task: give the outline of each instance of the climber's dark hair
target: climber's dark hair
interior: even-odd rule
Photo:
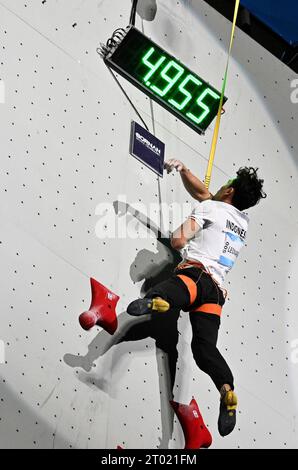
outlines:
[[[266,198],[267,194],[263,192],[263,185],[264,181],[263,179],[259,179],[257,174],[258,168],[248,167],[241,167],[237,172],[237,178],[234,179],[230,185],[230,187],[233,187],[235,191],[233,197],[232,203],[237,209],[241,211],[249,208],[256,205],[262,198]]]

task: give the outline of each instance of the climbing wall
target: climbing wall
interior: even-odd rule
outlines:
[[[222,320],[219,345],[234,372],[239,399],[238,421],[235,431],[223,440],[217,432],[218,394],[209,378],[197,369],[190,352],[191,332],[187,314],[176,315],[160,324],[129,317],[125,311],[127,304],[147,290],[175,261],[167,246],[157,239],[158,227],[165,234],[184,219],[176,206],[191,209],[191,202],[177,174],[163,177],[162,181],[128,154],[130,120],[138,118],[96,52],[96,47],[107,40],[117,27],[126,27],[129,18],[130,0],[23,0],[0,0],[0,127],[0,192],[1,196],[0,265],[1,316],[0,323],[0,448],[115,448],[118,443],[126,448],[182,448],[184,444],[181,428],[169,409],[170,391],[168,365],[176,363],[177,356],[175,343],[179,335],[174,396],[176,401],[187,403],[195,396],[214,439],[214,448],[298,448],[298,437],[295,419],[298,409],[298,330],[296,286],[298,282],[297,217],[297,128],[298,104],[291,102],[292,82],[297,76],[242,32],[237,30],[225,107],[211,190],[223,184],[243,165],[258,166],[264,179],[268,198],[250,211],[251,222],[248,243],[227,283],[229,293]],[[137,21],[138,27],[217,88],[221,85],[231,24],[202,1],[158,0],[158,13],[153,23]],[[181,158],[197,175],[204,176],[214,124],[201,137],[121,79],[123,85],[151,130],[166,143],[167,155]],[[120,296],[117,311],[120,328],[114,337],[97,327],[89,332],[82,331],[77,320],[79,314],[90,306],[89,276],[95,277]],[[152,230],[146,229],[146,216],[151,222]],[[160,203],[164,203],[162,221],[159,212]]]

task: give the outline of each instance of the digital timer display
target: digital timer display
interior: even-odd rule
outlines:
[[[204,133],[217,114],[220,101],[220,92],[218,91],[172,56],[157,45],[135,28],[131,27],[115,50],[105,57],[106,64],[128,80],[157,102],[200,134]],[[225,103],[228,98],[223,98]]]

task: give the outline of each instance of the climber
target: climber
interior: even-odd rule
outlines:
[[[245,167],[239,169],[235,178],[230,180],[213,196],[201,181],[191,173],[181,161],[172,158],[165,163],[165,169],[170,173],[174,168],[179,172],[186,189],[197,202],[188,219],[176,230],[171,235],[171,246],[182,254],[182,260],[175,269],[171,277],[153,287],[144,298],[135,300],[129,304],[127,311],[130,315],[137,316],[145,314],[164,315],[170,308],[180,308],[189,313],[193,334],[191,346],[194,358],[198,367],[210,376],[220,393],[220,406],[218,422],[219,433],[223,436],[230,434],[235,427],[237,399],[234,389],[234,378],[229,367],[216,346],[222,308],[225,302],[226,294],[223,284],[226,276],[233,266],[241,249],[245,243],[249,218],[244,211],[258,203],[260,199],[267,196],[263,191],[263,180],[258,178],[257,169]]]

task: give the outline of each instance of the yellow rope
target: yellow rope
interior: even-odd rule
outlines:
[[[234,13],[233,24],[231,34],[229,50],[228,56],[224,78],[223,83],[220,101],[216,121],[215,127],[213,135],[211,147],[207,169],[205,178],[204,182],[206,187],[209,188],[216,149],[218,138],[221,119],[221,115],[227,80],[228,71],[230,58],[234,39],[234,35],[238,13],[239,8],[240,0],[235,0],[235,8]]]

